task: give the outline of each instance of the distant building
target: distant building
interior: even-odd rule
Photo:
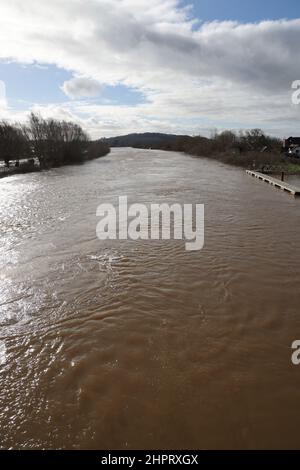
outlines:
[[[299,147],[300,145],[300,137],[289,137],[289,138],[284,140],[283,143],[283,148],[285,151],[289,151],[291,149],[295,147]]]

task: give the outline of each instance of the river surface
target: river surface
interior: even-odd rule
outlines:
[[[0,448],[153,449],[300,448],[300,368],[291,364],[291,343],[300,337],[300,201],[262,182],[249,177],[243,170],[214,161],[168,152],[115,149],[110,155],[82,166],[67,167],[46,172],[9,177],[0,181]],[[96,207],[103,202],[117,204],[119,196],[127,195],[130,203],[205,203],[205,245],[203,251],[187,252],[183,241],[99,241],[96,236]]]

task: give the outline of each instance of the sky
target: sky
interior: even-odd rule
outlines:
[[[300,133],[300,106],[292,103],[292,82],[300,79],[300,0],[196,0],[52,0],[46,3],[35,0],[0,0],[0,119],[25,122],[30,112],[38,112],[43,116],[76,121],[95,138],[118,135],[134,132],[166,132],[195,135],[208,135],[215,130],[261,128],[270,134],[282,137]]]

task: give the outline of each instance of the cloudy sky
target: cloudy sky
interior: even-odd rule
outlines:
[[[291,104],[292,82],[300,79],[300,4],[299,0],[109,0],[0,0],[0,118],[23,121],[31,110],[38,111],[44,116],[75,120],[82,124],[94,138],[134,132],[156,131],[207,135],[214,129],[235,129],[259,127],[275,135],[284,136],[300,133],[300,106]]]

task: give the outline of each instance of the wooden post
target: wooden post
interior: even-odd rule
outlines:
[[[284,182],[285,180],[285,174],[283,171],[281,174],[281,181]]]

